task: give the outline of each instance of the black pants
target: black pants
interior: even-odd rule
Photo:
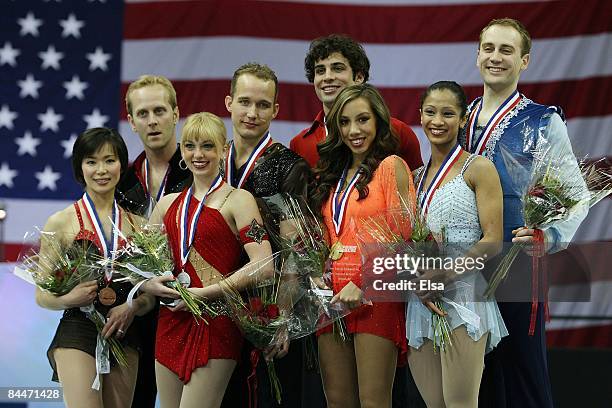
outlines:
[[[251,390],[251,399],[257,398],[257,408],[279,407],[296,408],[314,408],[326,406],[321,380],[317,365],[312,366],[312,358],[316,359],[316,349],[312,349],[314,334],[311,338],[295,340],[291,342],[288,354],[283,358],[274,360],[275,369],[282,388],[282,398],[281,405],[277,404],[271,390],[271,385],[269,381],[266,363],[261,355],[256,369],[257,383],[257,390]],[[251,372],[251,355],[253,348],[249,343],[245,342],[240,362],[234,371],[224,396],[222,408],[247,408],[249,404],[249,391],[247,379]],[[316,348],[316,337],[313,342]]]
[[[157,321],[160,304],[156,303],[155,308],[145,315],[135,318],[132,324],[136,326],[141,339],[141,352],[137,376],[137,381],[132,404],[132,408],[154,408],[156,399],[157,392],[155,374],[155,344]]]
[[[530,322],[531,303],[524,302],[520,303],[498,303],[503,318],[510,335],[502,339],[495,349],[485,356],[485,367],[480,389],[479,402],[479,407],[486,408],[553,408],[553,402],[547,362],[544,313],[544,306],[541,302],[538,306],[537,317],[534,336],[528,334]]]

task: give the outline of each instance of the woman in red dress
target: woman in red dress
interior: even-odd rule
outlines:
[[[191,293],[210,301],[223,297],[219,281],[236,270],[227,280],[236,289],[244,288],[254,280],[245,268],[239,270],[243,248],[252,264],[271,257],[271,248],[254,198],[247,190],[236,189],[225,183],[219,174],[226,138],[225,126],[217,116],[209,113],[197,113],[188,117],[182,132],[180,146],[183,165],[193,173],[193,184],[181,193],[167,195],[157,205],[149,222],[165,225],[175,262],[174,275],[182,281],[188,280]],[[197,322],[180,300],[178,306],[160,308],[156,340],[156,379],[162,407],[219,407],[227,384],[239,358],[243,337],[228,315],[223,315],[213,318],[205,315],[207,322]],[[141,289],[157,296],[178,298],[177,292],[164,286],[162,282],[175,277],[161,277],[145,283]],[[261,273],[265,275],[272,272],[271,266]]]
[[[346,88],[339,94],[332,108],[327,122],[328,138],[318,146],[320,159],[315,170],[317,183],[312,196],[313,208],[319,209],[329,233],[332,250],[332,274],[331,285],[335,295],[331,302],[342,302],[354,310],[344,318],[351,339],[343,342],[335,339],[331,327],[319,332],[319,355],[326,398],[329,407],[391,407],[392,386],[397,363],[406,363],[405,319],[403,303],[375,302],[371,305],[362,305],[363,293],[361,289],[361,261],[354,219],[401,209],[401,202],[413,206],[415,198],[410,170],[402,159],[392,154],[398,143],[390,128],[390,113],[378,91],[370,85],[355,85]]]

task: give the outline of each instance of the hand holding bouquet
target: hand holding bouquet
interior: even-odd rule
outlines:
[[[245,336],[256,348],[251,357],[252,373],[249,377],[249,381],[256,380],[254,373],[259,360],[259,353],[277,345],[281,342],[290,340],[287,327],[288,319],[286,311],[286,305],[279,304],[281,278],[276,266],[280,264],[281,257],[280,253],[274,253],[271,258],[256,262],[252,262],[233,274],[240,275],[237,279],[232,279],[232,275],[219,282],[227,304],[231,312],[230,316]],[[281,403],[281,388],[275,369],[273,360],[266,362],[273,395],[277,402]],[[269,277],[268,269],[274,271]],[[285,312],[281,313],[281,307]]]
[[[97,250],[89,241],[76,241],[67,246],[58,234],[40,231],[40,248],[33,247],[21,254],[14,273],[23,279],[37,286],[42,290],[58,297],[67,295],[81,283],[96,281],[103,278],[104,268],[98,263],[102,259]],[[98,341],[104,349],[109,348],[115,359],[122,366],[127,366],[127,358],[122,345],[116,338],[112,337],[104,339],[100,334],[106,323],[106,318],[94,308],[93,304],[89,304],[80,308],[95,325],[98,332]]]
[[[565,169],[575,166],[576,160],[573,154],[560,157],[551,153],[551,146],[546,146],[534,153],[532,167],[521,165],[512,154],[502,147],[501,151],[508,171],[513,177],[514,183],[518,189],[522,188],[521,198],[525,226],[536,231],[534,238],[534,247],[530,254],[534,256],[541,256],[545,253],[543,230],[551,226],[556,222],[567,220],[580,210],[585,211],[612,192],[612,176],[601,161],[595,163],[584,160],[578,162],[578,174],[564,172]],[[488,297],[493,295],[501,282],[505,279],[512,264],[523,247],[521,243],[514,243],[493,273],[484,295]],[[534,258],[534,271],[537,267],[537,259]]]
[[[161,225],[148,225],[142,228],[134,228],[132,234],[126,238],[127,245],[118,253],[115,262],[115,270],[123,275],[141,283],[136,285],[129,298],[130,302],[134,292],[147,280],[156,277],[171,275],[174,268],[174,263],[166,235]],[[180,281],[180,275],[178,279],[170,280],[163,283],[169,288],[175,290],[189,311],[193,314],[194,318],[206,321],[203,316],[203,311],[213,318],[218,313],[199,298],[191,293]]]
[[[365,259],[380,255],[381,250],[387,256],[394,256],[398,254],[405,254],[411,258],[424,258],[440,255],[440,250],[434,234],[427,225],[426,219],[420,212],[407,205],[403,205],[401,210],[390,211],[360,220],[360,231],[359,242],[362,253]],[[432,313],[431,320],[434,336],[433,342],[435,351],[439,345],[442,350],[448,345],[452,345],[451,334],[452,330],[446,316],[444,305],[437,292],[416,291],[416,294],[422,302]],[[417,281],[417,288],[419,280],[439,279],[441,271],[435,270],[426,270],[411,280]],[[445,240],[443,231],[438,240],[443,244]],[[400,275],[408,271],[398,270],[396,274]]]

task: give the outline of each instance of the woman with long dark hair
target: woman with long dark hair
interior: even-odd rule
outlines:
[[[394,375],[398,361],[405,361],[407,349],[405,338],[404,304],[379,302],[368,305],[362,304],[363,294],[361,287],[361,262],[354,219],[368,217],[387,211],[400,210],[402,202],[408,205],[414,205],[414,192],[410,170],[402,159],[394,155],[398,141],[391,131],[389,111],[378,90],[366,84],[347,87],[338,95],[327,119],[328,137],[318,147],[320,158],[314,171],[317,180],[311,196],[312,205],[321,215],[328,230],[332,261],[330,286],[335,295],[331,302],[342,302],[353,310],[344,320],[349,337],[346,341],[337,339],[331,327],[320,331],[318,337],[320,361],[326,398],[329,407],[390,407]]]

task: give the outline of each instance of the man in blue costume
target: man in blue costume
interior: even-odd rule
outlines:
[[[528,167],[533,163],[534,156],[546,150],[547,157],[573,157],[562,165],[559,175],[561,179],[571,180],[586,193],[572,150],[562,112],[559,108],[537,104],[518,92],[517,87],[521,73],[529,66],[531,38],[524,26],[516,20],[505,18],[492,21],[481,31],[477,59],[477,65],[484,83],[484,95],[473,101],[468,110],[468,120],[461,141],[465,149],[491,159],[499,173],[504,195],[504,241],[526,243],[529,253],[535,240],[542,240],[546,253],[553,253],[565,248],[586,215],[587,208],[582,206],[565,219],[556,221],[552,226],[538,230],[524,227],[520,190],[525,187],[516,184],[501,152],[505,149],[517,161]],[[479,403],[484,407],[522,407],[547,408],[553,405],[547,362],[545,334],[545,305],[540,298],[531,303],[531,258],[523,254],[517,260],[509,272],[508,280],[501,285],[496,294],[501,312],[510,334],[486,358]],[[513,300],[504,295],[504,287],[512,289]]]

